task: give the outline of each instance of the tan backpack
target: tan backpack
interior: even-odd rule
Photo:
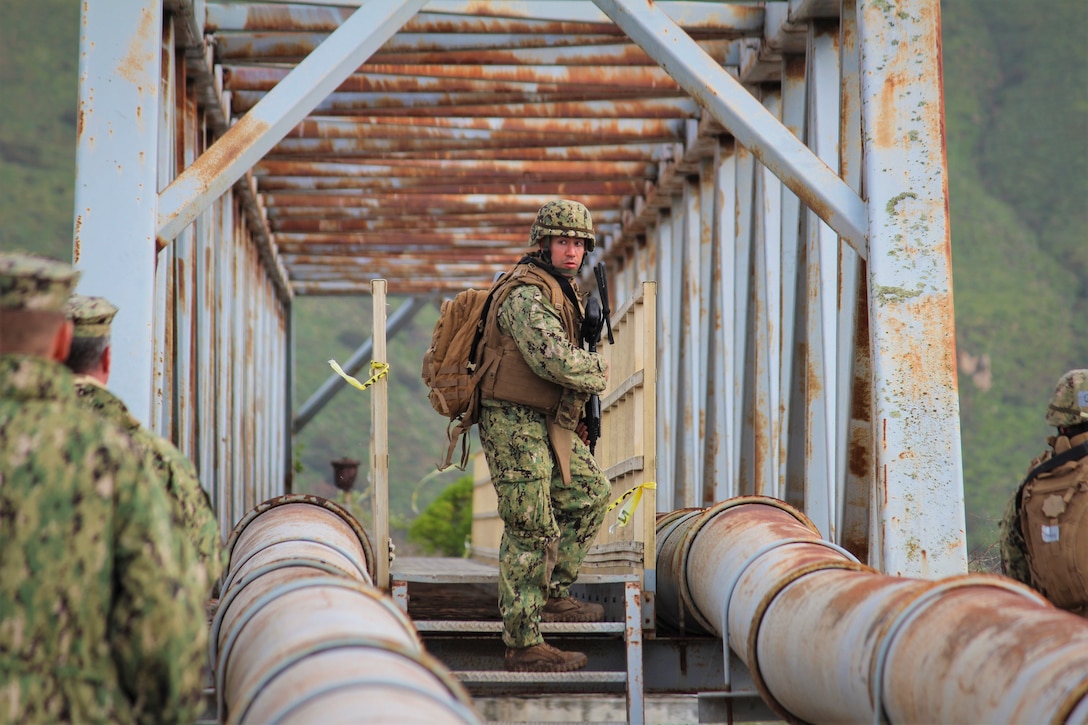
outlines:
[[[1043,462],[1028,474],[1020,495],[1020,520],[1033,586],[1059,608],[1080,613],[1088,607],[1088,444],[1081,444]]]
[[[433,331],[431,343],[423,358],[422,379],[429,389],[429,400],[434,410],[451,420],[446,430],[449,444],[444,462],[437,465],[440,471],[452,466],[453,451],[461,439],[460,470],[464,470],[468,464],[469,446],[468,432],[477,421],[479,409],[479,382],[486,369],[478,364],[477,351],[495,286],[489,290],[469,289],[442,303],[439,316]]]

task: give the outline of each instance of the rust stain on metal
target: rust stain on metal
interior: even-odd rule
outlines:
[[[73,252],[73,262],[77,265],[80,260],[81,256],[81,231],[83,218],[83,214],[77,214],[75,218],[74,227]]]
[[[898,110],[900,89],[907,85],[907,80],[902,72],[892,72],[887,75],[885,82],[880,91],[878,103],[880,110],[875,130],[875,142],[878,147],[889,148],[897,145],[898,125],[899,114]]]
[[[269,124],[265,121],[249,116],[243,116],[219,141],[214,144],[201,156],[200,163],[193,165],[199,168],[198,176],[204,183],[209,183],[219,175],[223,169],[246,149],[252,146],[260,136],[268,130]]]
[[[187,308],[188,286],[186,276],[187,268],[185,259],[179,257],[175,261],[175,271],[176,275],[175,286],[177,293],[177,306],[184,310]]]
[[[159,30],[153,14],[146,7],[141,9],[141,17],[140,22],[131,42],[127,53],[116,69],[118,75],[131,83],[135,83],[146,78],[148,64],[153,62],[157,49],[145,53],[141,50],[151,39],[158,36]],[[158,86],[149,84],[150,88],[138,85],[138,92],[142,93],[146,91],[158,92]]]

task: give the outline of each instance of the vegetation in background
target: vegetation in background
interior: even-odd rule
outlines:
[[[415,520],[408,529],[408,540],[421,546],[425,553],[452,557],[465,556],[467,552],[466,543],[471,533],[473,486],[472,476],[464,475],[443,491]]]
[[[1088,4],[1080,0],[1053,0],[1043,5],[1010,0],[945,0],[942,15],[954,288],[968,541],[974,553],[991,547],[1004,504],[1049,432],[1042,415],[1055,382],[1066,369],[1088,365],[1088,340],[1078,329],[1088,310],[1088,59]],[[0,249],[21,248],[70,259],[74,195],[79,4],[63,0],[0,4],[0,191]],[[418,370],[438,311],[428,308],[390,342],[390,504],[394,520],[405,525],[414,518],[413,495],[421,508],[430,505],[460,474],[454,470],[425,481],[445,442],[445,421],[429,408]],[[371,299],[319,297],[296,300],[296,410],[332,373],[328,358],[344,363],[371,334]],[[298,436],[296,489],[336,499],[330,461],[344,456],[369,461],[370,394],[345,387]],[[357,493],[350,504],[365,520],[367,504]],[[366,487],[367,465],[363,463],[357,489]],[[402,302],[392,298],[390,313]]]
[[[1088,4],[1074,0],[1049,3],[1045,9],[1011,0],[977,0],[973,2],[942,2],[946,121],[950,187],[952,249],[964,474],[969,545],[976,555],[992,546],[1004,505],[1052,431],[1044,421],[1046,403],[1058,378],[1068,369],[1088,366],[1088,340],[1078,329],[1084,317],[1088,276],[1088,51],[1082,39],[1088,27]]]

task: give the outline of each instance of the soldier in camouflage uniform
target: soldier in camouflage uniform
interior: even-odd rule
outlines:
[[[494,302],[485,327],[482,366],[498,360],[481,383],[480,437],[498,496],[498,511],[505,525],[500,550],[500,611],[504,621],[505,668],[514,671],[566,672],[583,667],[588,660],[582,652],[564,652],[543,642],[539,621],[585,622],[603,620],[603,606],[573,599],[568,592],[602,523],[610,494],[610,484],[588,450],[582,412],[589,397],[605,390],[608,366],[601,355],[583,350],[578,339],[583,310],[575,278],[595,240],[590,212],[578,201],[551,201],[541,208],[530,231],[530,246],[538,246],[497,283]]]
[[[74,336],[70,352],[65,365],[75,373],[76,390],[81,404],[105,417],[129,433],[166,486],[176,522],[187,532],[210,582],[218,580],[224,565],[224,553],[217,522],[207,494],[201,486],[195,468],[190,460],[168,440],[143,427],[119,398],[107,389],[111,364],[110,328],[117,308],[104,298],[73,294],[65,307],[66,316],[74,325]]]
[[[1047,410],[1046,421],[1057,429],[1057,435],[1048,437],[1047,442],[1050,449],[1033,459],[1028,468],[1028,477],[1019,485],[1008,503],[1001,523],[999,544],[1003,572],[1008,576],[1032,587],[1028,550],[1021,524],[1021,496],[1025,486],[1032,481],[1031,473],[1058,454],[1076,453],[1075,448],[1088,442],[1088,370],[1079,369],[1067,372],[1058,381]]]
[[[78,276],[70,265],[28,254],[0,253],[0,722],[190,723],[198,715],[208,631],[202,608],[204,585],[192,586],[188,566],[202,572],[187,541],[174,535],[167,496],[127,434],[78,405],[71,373],[61,364],[68,352],[72,328],[61,312]]]

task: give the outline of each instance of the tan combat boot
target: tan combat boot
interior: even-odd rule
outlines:
[[[574,623],[599,622],[604,620],[604,609],[602,605],[594,603],[587,603],[569,596],[564,598],[550,598],[541,613],[541,621],[550,623],[561,622]]]
[[[518,649],[507,649],[504,660],[504,666],[507,671],[518,672],[568,672],[580,669],[586,665],[589,658],[583,653],[563,651],[545,643],[540,644]]]

